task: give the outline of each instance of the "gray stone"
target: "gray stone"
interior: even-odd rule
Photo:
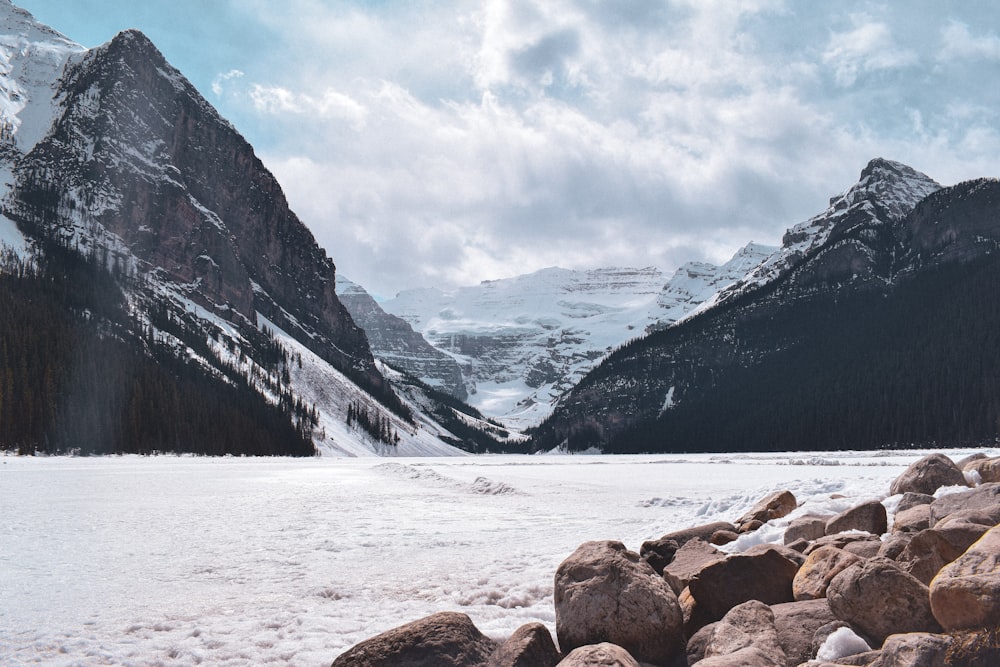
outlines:
[[[638,661],[623,647],[606,642],[583,646],[575,649],[560,662],[557,667],[640,667]]]
[[[920,505],[929,505],[935,499],[933,495],[923,493],[905,492],[899,502],[896,511],[901,512]]]

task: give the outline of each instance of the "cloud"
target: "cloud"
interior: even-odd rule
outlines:
[[[980,37],[973,36],[966,24],[956,21],[951,21],[941,32],[942,46],[938,56],[941,60],[964,59],[972,59],[979,58],[989,60],[1000,61],[1000,37],[993,33]]]
[[[249,95],[256,110],[261,113],[269,115],[291,114],[300,115],[311,115],[314,119],[325,120],[336,119],[348,121],[355,130],[363,128],[367,112],[366,108],[349,96],[329,88],[317,97],[303,93],[297,93],[283,87],[273,85],[269,86],[255,83],[250,88]]]
[[[225,85],[229,82],[244,77],[245,73],[237,69],[232,69],[225,73],[219,74],[213,79],[211,85],[212,91],[217,97],[223,94]]]
[[[888,24],[874,20],[866,14],[855,14],[850,17],[854,26],[851,31],[832,34],[822,57],[824,62],[833,67],[837,84],[844,87],[853,85],[859,76],[866,73],[902,68],[916,64],[919,58],[915,52],[897,45]]]

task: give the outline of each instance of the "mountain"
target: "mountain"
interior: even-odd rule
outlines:
[[[468,398],[461,369],[455,359],[433,347],[403,319],[385,312],[363,287],[338,274],[336,278],[336,290],[338,296],[353,318],[366,332],[373,353],[382,361],[462,401]]]
[[[81,451],[213,450],[205,435],[178,430],[185,414],[151,398],[142,404],[135,395],[176,396],[184,393],[169,377],[187,376],[192,386],[213,382],[216,392],[240,391],[241,414],[251,415],[269,405],[320,451],[341,454],[455,454],[460,440],[397,393],[375,360],[366,336],[336,295],[336,266],[289,207],[280,186],[243,138],[162,55],[140,31],[124,31],[102,46],[87,50],[41,24],[6,0],[0,0],[0,43],[4,65],[0,72],[0,175],[4,188],[0,228],[9,299],[30,299],[34,289],[46,306],[30,315],[44,320],[68,309],[87,342],[102,350],[110,341],[122,367],[114,373],[86,364],[89,383],[127,382],[109,393],[106,406],[80,395],[72,410],[63,409],[82,355],[70,354],[58,366],[39,351],[73,343],[69,333],[45,342],[20,335],[17,340],[40,349],[7,350],[2,373],[26,385],[43,376],[32,423],[22,424],[18,443],[0,438],[0,446],[63,452],[78,439]],[[72,438],[69,417],[91,411],[107,431],[126,421],[141,422],[143,408],[161,421],[156,433],[128,431],[147,441],[103,443],[96,427],[91,438]],[[16,388],[0,393],[9,415]],[[68,294],[78,285],[90,285],[78,295]],[[173,369],[160,378],[154,369]]]
[[[984,179],[944,188],[902,164],[876,158],[865,168],[857,185],[832,200],[827,211],[788,232],[781,248],[743,279],[721,293],[712,306],[615,352],[563,397],[550,419],[533,432],[535,449],[596,447],[605,451],[729,451],[866,448],[992,441],[1000,434],[1000,314],[995,297],[1000,281],[1000,215],[1000,181]]]

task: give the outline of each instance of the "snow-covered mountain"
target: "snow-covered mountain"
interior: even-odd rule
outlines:
[[[107,271],[115,283],[96,277],[94,283],[121,294],[125,307],[83,308],[81,322],[111,316],[109,323],[92,323],[100,337],[111,337],[150,359],[171,349],[174,357],[231,386],[246,386],[299,421],[321,452],[337,454],[456,454],[463,439],[425,413],[427,402],[410,383],[402,393],[373,358],[367,338],[335,294],[335,265],[290,208],[279,185],[243,138],[162,55],[140,31],[124,31],[102,46],[87,50],[39,22],[7,0],[0,0],[0,242],[17,256],[16,267],[39,266],[57,276],[56,258],[87,257],[89,275]],[[135,390],[109,409],[110,417],[136,409]],[[455,418],[467,432],[478,418],[472,413]],[[60,403],[59,387],[46,400]],[[73,374],[65,368],[49,368],[45,372]],[[30,438],[51,442],[40,430]]]
[[[693,262],[680,267],[668,281],[659,269],[607,268],[583,271],[552,268],[525,275],[447,291],[434,288],[407,290],[380,304],[383,309],[402,318],[438,349],[453,356],[462,368],[472,406],[514,428],[534,426],[547,416],[560,397],[613,349],[656,328],[668,326],[738,280],[775,250],[769,247],[750,243],[722,266]]]

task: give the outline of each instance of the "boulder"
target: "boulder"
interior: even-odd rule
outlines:
[[[930,517],[930,527],[934,526],[943,519],[958,512],[965,512],[971,510],[979,510],[991,518],[992,526],[1000,522],[1000,483],[985,483],[971,490],[948,494],[937,499],[931,504]]]
[[[797,508],[797,502],[794,496],[790,491],[785,490],[772,493],[757,502],[752,509],[735,522],[739,528],[757,521],[764,523],[768,521],[786,516]],[[741,530],[737,532],[745,532]]]
[[[872,536],[872,539],[864,540],[858,540],[850,542],[844,545],[843,549],[844,551],[858,556],[863,559],[867,559],[877,556],[882,546],[881,540],[877,536]]]
[[[752,647],[757,649],[766,656],[769,664],[784,665],[786,658],[784,651],[779,641],[773,613],[769,606],[756,600],[752,600],[732,608],[715,626],[706,645],[704,656],[706,659],[711,657],[734,654],[743,649]]]
[[[971,508],[953,512],[942,518],[934,524],[933,528],[940,528],[957,523],[970,524],[978,524],[990,528],[999,522],[994,518],[995,512],[995,508]]]
[[[662,575],[678,595],[699,572],[709,565],[724,559],[726,555],[707,542],[699,538],[693,538],[687,542],[675,553],[672,561],[664,569]]]
[[[712,534],[711,538],[709,540],[710,543],[717,546],[728,544],[738,539],[739,534],[733,531],[725,530],[719,530]]]
[[[707,622],[721,619],[733,607],[750,600],[757,600],[769,605],[793,601],[792,581],[799,566],[774,548],[753,554],[735,554],[724,560],[712,564],[702,570],[689,584],[690,593],[696,602],[699,615]]]
[[[902,474],[893,481],[890,487],[890,495],[902,494],[908,492],[932,494],[939,488],[943,486],[966,485],[966,481],[963,473],[949,457],[939,453],[935,453],[926,456],[910,465]]]
[[[858,556],[832,546],[825,546],[810,553],[794,577],[792,585],[794,599],[798,601],[825,598],[827,589],[831,580],[844,569],[863,560]]]
[[[596,644],[583,646],[575,649],[560,662],[557,667],[641,667],[636,659],[625,649],[612,643],[604,642]]]
[[[956,560],[942,568],[930,584],[930,603],[935,617],[946,630],[956,630],[996,626],[1000,617],[1000,524],[987,532]]]
[[[941,628],[931,612],[928,587],[898,566],[894,561],[877,557],[853,565],[843,570],[832,579],[827,590],[827,597],[831,610],[837,618],[846,621],[869,637],[878,645],[889,635],[908,632],[935,632]]]
[[[901,512],[920,505],[928,505],[935,500],[933,495],[923,493],[905,492],[897,505],[896,512]]]
[[[709,542],[712,535],[719,531],[728,531],[735,532],[739,529],[734,524],[727,522],[713,522],[713,523],[701,525],[672,532],[662,536],[660,539],[666,541],[672,540],[677,543],[679,547],[683,546],[689,541],[696,538]]]
[[[771,609],[774,616],[774,622],[782,648],[786,655],[786,665],[797,665],[810,659],[815,654],[812,647],[815,634],[820,628],[836,620],[825,599],[819,599],[771,605]]]
[[[648,563],[649,563],[658,574],[662,575],[664,569],[673,559],[679,547],[678,541],[670,539],[657,539],[643,542],[640,548],[640,556]]]
[[[487,667],[554,667],[560,662],[560,654],[556,648],[549,631],[543,624],[535,622],[524,625],[517,629],[509,639],[505,642],[490,656]]]
[[[757,555],[772,550],[777,552],[800,567],[805,561],[805,557],[802,553],[787,546],[773,543],[763,543],[752,546],[741,553],[745,555]]]
[[[410,667],[484,667],[496,648],[496,642],[482,634],[465,614],[450,612],[441,612],[393,629],[359,643],[333,661],[332,667],[397,667],[404,664]]]
[[[870,667],[934,667],[957,664],[947,659],[952,638],[946,635],[927,633],[909,633],[893,635],[886,639],[878,659],[871,663]]]
[[[895,514],[892,533],[908,532],[913,533],[926,529],[930,527],[930,514],[931,508],[930,504],[922,504],[900,511]]]
[[[785,663],[776,661],[772,656],[754,645],[729,654],[708,657],[697,663],[698,667],[785,667]]]
[[[964,667],[997,667],[1000,663],[1000,628],[995,627],[979,630],[948,633],[952,639],[946,659],[946,665],[960,665]]]
[[[555,575],[554,592],[557,636],[560,647],[565,652],[585,645],[609,642],[622,647],[638,660],[655,664],[668,664],[677,656],[683,654],[684,633],[682,612],[676,595],[664,579],[658,576],[650,565],[618,541],[596,541],[584,543],[560,565]]]
[[[697,630],[687,641],[686,650],[688,665],[693,665],[701,660],[705,657],[705,651],[714,629],[719,622],[717,621],[704,626]]]
[[[967,472],[977,472],[982,483],[991,483],[1000,482],[1000,457],[986,458],[972,462],[963,469]]]
[[[865,541],[870,542],[881,543],[879,536],[866,533],[837,533],[839,534],[830,535],[817,539],[803,552],[807,556],[814,551],[825,546],[833,546],[837,548],[847,550],[852,543]]]
[[[826,522],[829,517],[807,516],[802,516],[791,521],[786,529],[784,537],[784,544],[789,545],[800,539],[811,541],[823,537],[826,533]]]
[[[895,560],[907,571],[924,583],[929,584],[943,566],[953,561],[961,555],[989,529],[985,525],[961,522],[950,522],[939,528],[928,529],[917,533]]]
[[[792,542],[784,545],[790,549],[804,554],[804,553],[812,543],[803,538],[798,538]]]
[[[977,452],[966,457],[956,462],[957,467],[964,471],[967,470],[972,463],[989,458],[984,452]]]
[[[880,501],[875,500],[863,503],[838,514],[826,521],[826,535],[832,535],[853,530],[866,532],[875,535],[880,535],[887,532],[887,514],[885,508]]]
[[[885,539],[882,543],[876,555],[882,557],[895,560],[903,551],[912,539],[913,534],[909,533],[894,533]]]

